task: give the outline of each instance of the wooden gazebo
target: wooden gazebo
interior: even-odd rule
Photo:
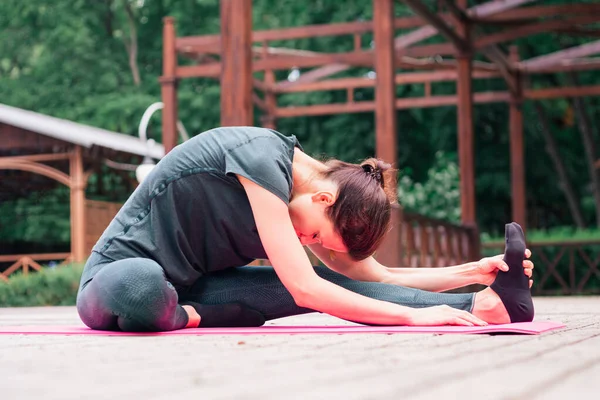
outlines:
[[[0,197],[0,201],[17,198],[33,191],[48,190],[60,184],[67,186],[70,192],[71,251],[67,253],[25,254],[0,254],[0,263],[12,263],[4,272],[0,271],[0,279],[5,280],[9,274],[20,268],[27,272],[28,268],[40,269],[38,261],[59,260],[82,262],[87,258],[94,244],[121,206],[116,202],[87,200],[85,193],[89,176],[100,171],[101,166],[113,160],[138,165],[145,155],[159,160],[165,153],[161,144],[145,143],[138,138],[0,104]],[[130,193],[137,186],[137,182],[131,180],[126,182]],[[50,179],[34,179],[35,175],[45,177]],[[128,173],[122,173],[123,177],[131,179]]]
[[[173,18],[164,18],[163,74],[161,78],[163,109],[163,130],[165,150],[169,151],[176,143],[177,99],[177,80],[193,77],[214,77],[221,81],[221,125],[253,125],[253,105],[262,111],[261,125],[275,128],[277,119],[301,116],[364,112],[374,112],[376,117],[376,156],[395,165],[396,159],[396,110],[402,109],[453,105],[457,107],[462,226],[469,243],[466,249],[459,244],[455,251],[471,259],[479,252],[475,211],[474,142],[472,110],[475,103],[506,102],[510,110],[510,145],[513,219],[525,227],[526,217],[522,105],[524,101],[600,94],[600,86],[531,89],[526,86],[527,76],[533,74],[595,69],[600,67],[600,59],[586,57],[600,52],[600,41],[592,41],[583,45],[520,61],[518,48],[512,44],[507,52],[501,48],[517,39],[545,32],[597,36],[597,31],[585,29],[587,25],[600,21],[600,4],[566,1],[562,4],[540,5],[531,0],[496,0],[468,8],[466,0],[427,2],[416,0],[402,0],[414,11],[415,16],[394,19],[394,0],[373,0],[373,20],[260,31],[252,31],[251,0],[221,0],[221,35],[177,37]],[[330,54],[294,49],[269,47],[269,41],[341,35],[354,36],[354,51]],[[319,91],[347,90],[347,101],[343,103],[279,107],[276,95],[284,93]],[[473,93],[472,79],[488,79],[503,78],[506,91]],[[423,83],[424,97],[395,98],[396,85]],[[348,77],[335,79],[330,76],[356,66],[373,68],[377,77]],[[456,95],[433,95],[431,88],[433,82],[456,81]],[[292,82],[275,80],[274,71],[313,68]],[[375,101],[356,101],[353,95],[355,88],[375,87]],[[389,266],[402,264],[399,246],[393,245],[385,252]],[[440,244],[440,237],[433,237],[434,254],[450,251],[451,244]],[[195,65],[178,65],[177,54],[202,61]],[[361,35],[373,32],[375,48],[364,47]],[[418,44],[436,35],[446,38],[446,43]],[[431,243],[424,229],[419,238],[422,247]],[[497,28],[494,33],[483,33],[481,27],[490,24]],[[388,238],[391,244],[399,243],[397,231]],[[412,28],[412,32],[396,36],[395,30]],[[476,54],[482,54],[487,61],[473,61]],[[396,74],[396,68],[416,70]],[[410,249],[411,232],[407,232]],[[437,7],[435,13],[431,6],[434,2]]]

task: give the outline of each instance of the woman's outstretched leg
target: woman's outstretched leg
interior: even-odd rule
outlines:
[[[102,330],[145,331],[166,331],[184,328],[188,322],[188,315],[182,306],[178,305],[178,295],[174,287],[166,280],[164,271],[160,265],[153,260],[142,258],[131,258],[104,264],[95,274],[92,279],[82,284],[77,297],[77,309],[81,319],[89,328]]]
[[[216,272],[200,279],[188,290],[179,295],[183,301],[190,301],[202,304],[216,304],[239,303],[262,314],[267,320],[313,312],[313,310],[297,306],[293,298],[279,279],[272,267],[242,267]],[[474,303],[474,294],[455,294],[430,292],[388,284],[356,281],[323,267],[314,267],[320,277],[356,293],[375,299],[415,308],[427,307],[445,304],[461,310],[472,311]]]

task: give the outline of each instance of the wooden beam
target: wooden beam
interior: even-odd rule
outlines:
[[[264,91],[271,90],[271,85],[267,84],[267,83],[255,78],[253,78],[253,87],[259,90]]]
[[[253,126],[253,102],[252,95],[253,91],[252,58],[251,48],[252,42],[252,0],[222,0],[220,4],[221,16],[221,36],[222,40],[221,53],[221,72],[220,76],[221,88],[221,126]]]
[[[323,104],[307,106],[298,106],[280,107],[275,110],[275,116],[278,118],[284,118],[304,116],[329,115],[352,113],[371,112],[375,110],[375,102],[363,101],[361,102],[345,103]],[[572,97],[600,96],[600,85],[594,86],[582,87],[569,87],[542,89],[529,89],[523,91],[523,97],[527,100],[555,99],[559,98]],[[456,106],[459,98],[455,95],[439,96],[399,98],[395,101],[396,109],[428,108],[446,106]],[[473,93],[473,102],[476,104],[499,103],[504,103],[510,101],[510,93],[502,91],[485,92]]]
[[[457,6],[454,0],[441,0],[441,1],[454,17],[458,23],[469,24],[471,23],[471,19],[467,15],[461,8]]]
[[[71,253],[47,253],[43,254],[28,254],[6,255],[0,255],[0,262],[8,262],[17,261],[25,257],[29,257],[36,260],[54,260],[63,259],[69,257]]]
[[[600,40],[558,51],[553,53],[540,56],[529,59],[520,63],[520,67],[525,70],[532,68],[542,68],[555,65],[566,59],[572,59],[600,53]],[[598,18],[600,21],[600,16]]]
[[[481,49],[481,52],[491,61],[496,65],[507,85],[510,91],[514,93],[517,90],[514,86],[514,68],[500,48],[495,45],[491,45]],[[461,8],[457,6],[455,2],[450,0],[442,0],[446,6],[456,18],[459,24],[467,25],[471,27],[469,18]],[[478,27],[474,27],[475,32],[478,32]]]
[[[394,166],[397,166],[397,127],[395,103],[395,71],[397,58],[394,51],[394,26],[393,22],[394,10],[394,0],[378,0],[373,2],[373,19],[374,29],[373,36],[375,43],[375,99],[376,157]],[[392,229],[386,236],[386,241],[383,246],[379,248],[377,260],[388,267],[402,267],[401,252],[400,219],[395,212],[392,216]],[[394,178],[390,183],[394,189],[398,184]]]
[[[523,4],[530,2],[535,0],[506,0],[502,1],[492,1],[479,5],[473,7],[467,10],[467,14],[470,18],[474,16],[482,17],[491,15],[509,10]],[[432,26],[426,26],[404,35],[403,35],[395,39],[395,46],[397,49],[402,48],[406,48],[436,35],[438,32],[436,28]]]
[[[305,116],[331,115],[340,114],[345,114],[367,112],[373,112],[375,109],[375,102],[371,101],[366,101],[362,102],[344,103],[323,104],[304,106],[293,106],[276,108],[274,114],[276,118],[285,118]]]
[[[514,76],[515,82],[514,86],[516,90],[511,93],[511,97],[509,103],[509,126],[510,148],[511,184],[512,220],[520,225],[526,231],[526,198],[525,165],[522,104],[523,106],[523,87],[520,74],[517,72]],[[510,57],[512,62],[516,63],[519,61],[518,46],[511,46],[510,51]]]
[[[598,96],[600,95],[600,85],[594,85],[596,86],[574,87],[565,87],[529,90],[524,90],[524,96],[526,99],[535,100],[549,99],[565,97],[575,97]]]
[[[372,31],[372,22],[358,22],[356,23],[309,26],[281,30],[261,31],[254,32],[253,41],[322,36],[337,34],[348,34]],[[400,50],[399,55],[426,57],[438,55],[451,55],[456,52],[451,44],[436,44],[405,48],[411,45],[431,37],[437,33],[436,29],[428,25],[418,30],[402,36],[395,39],[395,48]],[[295,82],[299,83],[315,81],[348,69],[349,65],[342,55],[339,63],[331,58],[323,60],[304,63],[304,67],[314,67],[324,64],[330,64],[304,74]],[[176,48],[181,51],[207,51],[218,52],[220,45],[220,35],[208,35],[206,36],[182,37],[176,39]],[[177,78],[183,78],[200,76],[215,77],[219,76],[221,67],[219,63],[177,68]],[[517,0],[515,1],[495,1],[474,7],[469,10],[470,15],[487,16],[491,13],[500,12],[512,7],[531,1],[532,0]],[[424,22],[421,18],[410,17],[395,19],[395,28],[405,28],[419,26]],[[284,69],[290,68],[289,63],[298,62],[287,58],[279,68]],[[264,70],[270,67],[260,65],[254,70]],[[367,61],[363,61],[358,66],[364,66]],[[448,16],[441,16],[441,20],[446,20]],[[407,63],[406,68],[412,67]]]
[[[465,51],[458,60],[457,98],[458,100],[457,109],[458,131],[458,147],[460,179],[461,218],[463,225],[474,227],[478,224],[476,222],[475,183],[474,142],[473,109],[472,70],[472,54]],[[464,22],[458,24],[457,31],[460,36],[468,43],[463,49],[471,49],[471,44],[470,31],[468,25]],[[466,7],[466,0],[459,0],[458,6],[465,10]]]
[[[400,50],[405,49],[404,54],[414,56],[429,56],[450,54],[454,54],[454,47],[447,44],[443,44],[425,45],[418,53],[415,49],[411,50],[407,48],[412,45],[437,35],[437,30],[431,26],[425,26],[414,31],[395,38],[394,43],[395,50]],[[468,10],[470,16],[485,17],[511,9],[518,6],[533,1],[531,0],[505,0],[503,1],[491,1],[487,3],[475,6]],[[312,82],[346,70],[351,67],[340,63],[319,68],[302,75],[296,82],[301,83]]]
[[[277,106],[277,99],[276,94],[273,89],[275,85],[275,76],[273,70],[265,70],[264,75],[264,82],[260,81],[264,88],[264,98],[265,108],[263,116],[261,118],[262,127],[269,129],[276,130],[276,119],[274,115],[274,111]],[[269,57],[269,53],[267,52],[268,44],[266,40],[262,43],[264,52],[263,58]]]
[[[265,107],[266,105],[265,114],[263,117],[263,122],[262,126],[269,129],[276,129],[275,109],[277,108],[277,101],[275,92],[271,90],[266,90],[265,93]],[[268,85],[273,86],[275,82],[275,77],[273,71],[267,70],[265,73],[265,84]]]
[[[371,101],[363,101],[359,102],[345,103],[324,104],[305,106],[293,106],[277,108],[275,114],[277,118],[284,118],[304,116],[328,115],[354,113],[371,112],[375,111],[375,103]],[[457,106],[457,95],[445,95],[443,96],[415,97],[399,98],[395,100],[395,109],[429,108],[445,106]],[[482,92],[474,94],[474,102],[478,104],[507,102],[511,95],[507,92]]]
[[[522,73],[531,74],[542,73],[565,72],[572,71],[591,70],[600,69],[600,58],[581,58],[577,59],[569,59],[563,60],[556,64],[551,66],[534,68],[529,67],[525,69],[518,64],[517,67]]]
[[[63,160],[68,160],[70,157],[70,153],[52,153],[50,154],[37,154],[33,155],[13,156],[3,156],[5,157],[0,156],[0,160],[4,162],[19,161],[44,162]]]
[[[508,41],[514,40],[519,38],[563,28],[569,28],[576,24],[590,24],[600,21],[600,15],[578,15],[578,16],[557,20],[546,20],[508,29],[497,33],[490,34],[486,36],[478,38],[475,42],[474,46],[476,50],[479,50],[490,45]]]
[[[267,110],[267,106],[265,100],[264,100],[258,96],[258,94],[253,91],[252,94],[252,96],[253,104],[257,106],[259,109],[264,111]]]
[[[523,9],[514,9],[518,6],[535,0],[507,0],[499,1],[498,0],[471,7],[466,14],[473,20],[478,21],[483,18],[495,19],[495,14],[499,14],[497,19],[505,19],[510,18],[517,19],[530,18],[539,16],[583,13],[588,14],[600,9],[596,4],[582,4],[530,7]],[[328,36],[348,35],[371,32],[373,31],[373,21],[358,21],[356,22],[313,25],[279,29],[256,31],[252,32],[252,42],[256,43],[265,41],[297,39]],[[205,35],[197,36],[177,37],[176,42],[176,50],[183,52],[209,50],[213,52],[219,52],[220,40],[220,35]],[[426,21],[417,16],[394,18],[394,29],[407,29],[419,27],[423,29],[419,34],[420,38],[415,35],[409,34],[403,36],[412,35],[415,41],[410,44],[422,41],[436,34],[435,30],[428,26],[423,27]],[[440,18],[446,20],[449,16],[441,14]],[[395,46],[399,49],[401,41],[397,41]],[[510,9],[510,13],[505,12]]]
[[[294,56],[270,57],[257,60],[252,63],[252,70],[255,72],[265,70],[285,70],[293,68],[304,68],[320,66],[327,64],[339,62],[343,62],[354,66],[369,67],[373,66],[373,52],[369,51],[351,52],[322,54],[318,56],[310,57]],[[186,66],[182,66],[177,69],[177,76],[181,78],[198,76],[213,77],[218,76],[222,68],[221,63],[211,63],[209,64]]]
[[[322,66],[328,64],[336,65],[342,61],[345,65],[350,65],[362,67],[373,67],[374,63],[374,51],[351,51],[353,52],[323,54],[311,57],[293,56],[272,57],[255,60],[252,64],[252,71],[255,72],[266,70],[285,70],[293,68],[305,68]],[[201,77],[218,77],[222,68],[221,63],[211,63],[207,64],[188,66],[179,66],[176,71],[177,78]],[[435,60],[423,60],[413,59],[400,54],[396,53],[395,60],[397,67],[408,68],[431,69],[442,69],[453,68],[455,64],[452,60],[438,62]],[[478,67],[489,70],[496,68],[491,64],[478,63]],[[315,81],[313,80],[302,80],[303,74],[297,82]],[[292,83],[287,86],[293,86]]]
[[[304,83],[297,85],[286,85],[287,82],[281,82],[273,86],[272,90],[276,93],[287,93],[316,91],[339,90],[374,87],[376,82],[372,79],[364,77],[352,77],[346,78],[331,79],[322,81]],[[458,78],[456,70],[437,70],[439,71],[426,72],[406,73],[396,74],[395,79],[395,84],[400,85],[450,81],[454,81]],[[479,71],[475,70],[473,73],[473,79],[494,78],[498,78],[502,76],[497,72],[487,71]]]
[[[442,19],[438,15],[431,11],[419,0],[403,0],[415,13],[427,21],[443,36],[447,39],[461,52],[469,52],[470,50],[468,42],[461,37]]]
[[[264,48],[259,46],[252,46],[251,50],[253,55],[257,57],[268,55],[273,57],[286,56],[300,56],[309,57],[321,55],[326,53],[304,50],[282,47],[268,47]],[[201,65],[205,59],[208,63],[217,62],[217,59],[213,57],[207,57],[203,59],[201,57],[208,54],[219,55],[221,51],[220,45],[218,48],[197,49],[191,48],[181,52],[181,54],[194,59]]]
[[[57,181],[66,186],[70,187],[71,181],[68,175],[57,169],[44,164],[22,159],[18,160],[10,160],[10,156],[5,158],[0,157],[0,169],[27,171],[42,175]]]
[[[163,75],[159,80],[161,87],[161,95],[164,106],[162,112],[162,138],[165,154],[174,148],[177,143],[177,89],[177,81],[176,77],[177,65],[177,56],[175,48],[175,41],[176,35],[174,21],[173,17],[166,17],[163,21]]]
[[[71,252],[73,255],[74,261],[80,263],[84,261],[87,257],[85,253],[85,191],[86,183],[84,177],[83,162],[81,148],[80,146],[76,146],[74,151],[71,156],[70,161],[70,208],[71,230]]]
[[[521,5],[532,2],[538,0],[494,0],[471,8],[466,10],[469,17],[483,17],[505,12],[509,11],[510,13],[514,9]]]
[[[394,35],[393,17],[394,13],[394,4],[392,0],[373,1],[373,11],[375,50],[375,70],[376,74],[375,85],[375,99],[376,107],[375,111],[376,133],[376,156],[389,164],[396,165],[396,113],[394,102],[395,98],[395,60],[393,43]]]
[[[500,48],[495,45],[491,45],[481,49],[482,53],[498,67],[500,73],[504,79],[508,87],[510,92],[516,93],[518,89],[514,86],[514,72],[515,68],[512,64],[507,58]]]
[[[297,27],[256,31],[252,32],[252,42],[257,43],[266,41],[299,39],[330,36],[350,35],[371,32],[373,31],[373,21],[358,21],[357,22],[309,25]],[[200,36],[195,36],[181,37],[177,38],[176,45],[178,51],[188,51],[207,50],[211,52],[218,51],[221,43],[220,35],[204,35]],[[427,24],[421,17],[410,17],[394,18],[394,29],[408,29],[422,26]]]
[[[587,15],[600,13],[600,4],[584,3],[575,2],[567,4],[531,6],[522,8],[516,8],[496,13],[492,15],[479,15],[469,14],[470,20],[474,23],[483,25],[493,23],[535,19],[547,17],[574,15],[580,14]],[[496,3],[501,4],[498,0]]]

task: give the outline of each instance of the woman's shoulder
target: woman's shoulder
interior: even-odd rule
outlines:
[[[275,130],[266,128],[249,126],[234,126],[232,127],[219,127],[205,132],[198,135],[199,140],[206,139],[211,139],[220,142],[226,150],[231,150],[249,144],[255,144],[261,148],[269,145],[276,146],[283,144],[290,148],[297,147],[302,148],[298,140],[295,135],[287,136]]]

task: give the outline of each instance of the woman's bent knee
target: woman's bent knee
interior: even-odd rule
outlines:
[[[164,291],[167,285],[163,268],[153,260],[140,258],[115,261],[102,267],[80,292],[77,298],[77,309],[81,319],[88,326],[94,329],[109,329],[105,325],[116,326],[118,317],[125,318],[131,318],[151,323],[165,308],[174,306],[177,302],[177,295],[169,293],[165,295]]]

